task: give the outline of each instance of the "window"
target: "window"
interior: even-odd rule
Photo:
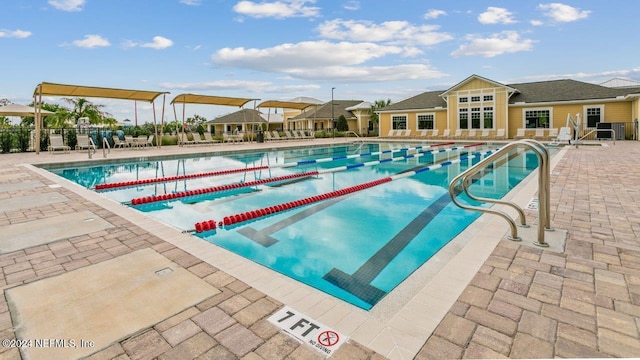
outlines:
[[[480,108],[478,107],[473,107],[475,108],[471,108],[471,125],[472,129],[480,129],[480,121],[481,117]]]
[[[405,115],[396,115],[392,116],[392,129],[395,130],[406,130],[407,128],[407,116]]]
[[[471,102],[480,102],[480,96],[472,96],[471,98]]]
[[[493,101],[493,95],[484,95],[483,97],[483,101],[485,102],[489,102]]]
[[[418,125],[417,129],[420,130],[427,130],[434,129],[434,114],[420,114],[418,115],[417,116],[417,125]]]
[[[459,110],[459,128],[462,129],[468,129],[468,109],[466,108],[462,108],[460,109]]]
[[[459,99],[459,103],[467,103],[468,101],[468,97],[460,97]]]
[[[586,115],[587,127],[590,128],[596,128],[598,123],[602,121],[602,107],[590,107],[585,109]]]
[[[493,112],[493,107],[484,107],[483,112],[484,123],[483,126],[484,129],[493,129],[493,121],[494,117]]]
[[[550,128],[550,110],[546,109],[538,109],[536,110],[525,110],[525,128]]]

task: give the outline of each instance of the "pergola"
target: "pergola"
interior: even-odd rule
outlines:
[[[156,140],[157,138],[157,126],[155,106],[155,100],[158,96],[163,95],[162,119],[164,116],[164,104],[165,96],[168,92],[109,88],[100,87],[60,84],[42,82],[35,87],[34,94],[36,133],[36,153],[39,154],[40,132],[42,125],[42,95],[54,96],[77,97],[105,98],[151,102],[153,109],[153,114]]]
[[[268,120],[269,118],[271,108],[282,108],[298,110],[302,111],[311,106],[315,106],[319,105],[315,103],[305,102],[282,101],[276,100],[268,100],[261,103],[256,107],[265,107],[269,108],[267,118]]]
[[[241,108],[250,101],[255,101],[260,99],[246,98],[242,98],[219,96],[193,94],[186,93],[177,95],[170,103],[173,105],[175,121],[178,121],[175,107],[176,103],[182,103],[182,128],[181,132],[184,133],[185,114],[186,104],[220,105],[223,106],[236,106]]]

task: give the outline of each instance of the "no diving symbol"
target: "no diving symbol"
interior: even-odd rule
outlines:
[[[330,331],[324,331],[318,335],[318,343],[319,343],[324,346],[329,347],[335,345],[339,340],[339,336],[336,332]]]

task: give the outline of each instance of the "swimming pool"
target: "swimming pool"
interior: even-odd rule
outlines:
[[[276,206],[352,188],[356,190],[266,214],[194,235],[364,309],[372,307],[478,217],[478,213],[465,211],[452,204],[448,194],[448,180],[480,159],[469,155],[492,151],[498,146],[480,145],[465,148],[449,144],[430,149],[404,144],[371,143],[324,147],[313,147],[168,159],[140,159],[108,165],[54,168],[48,170],[89,188],[102,184],[161,178],[173,178],[169,181],[133,184],[101,191],[104,196],[129,205],[132,200],[180,194],[185,196],[130,206],[181,230],[192,231],[197,223],[213,219],[218,223],[231,216]],[[482,173],[472,186],[474,192],[480,196],[501,197],[537,167],[537,159],[533,153],[516,153]],[[200,194],[193,193],[197,189],[222,188],[226,184],[254,184]],[[366,188],[359,185],[391,178]],[[215,172],[216,176],[193,176]],[[409,157],[416,152],[422,157]],[[318,172],[312,176],[297,176]]]

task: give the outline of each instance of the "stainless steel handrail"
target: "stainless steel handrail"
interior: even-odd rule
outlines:
[[[469,186],[471,182],[471,177],[485,168],[488,164],[492,163],[498,158],[521,146],[527,147],[535,152],[539,160],[538,181],[538,216],[539,220],[538,231],[538,240],[535,244],[541,246],[548,247],[549,245],[545,241],[545,230],[551,230],[549,213],[550,211],[550,191],[549,176],[550,172],[549,155],[544,145],[534,140],[526,139],[517,141],[511,142],[473,166],[458,175],[450,182],[449,189],[449,193],[454,204],[464,209],[477,211],[494,214],[499,216],[506,220],[510,227],[510,234],[509,239],[515,241],[523,240],[518,236],[518,232],[516,222],[507,214],[501,210],[463,204],[457,198],[455,194],[455,186],[462,180],[463,190],[471,199],[482,202],[500,204],[510,206],[516,210],[520,219],[521,226],[526,226],[526,218],[523,209],[516,204],[508,201],[478,197],[469,193]]]
[[[575,141],[575,144],[577,148],[578,144],[581,144],[583,139],[595,132],[602,131],[608,131],[612,133],[612,139],[614,146],[615,144],[615,137],[616,139],[615,130],[613,129],[595,129],[590,131],[580,138]]]
[[[108,153],[110,153],[111,147],[110,149],[110,145],[106,137],[103,137],[103,157],[106,158],[107,156],[106,148],[107,150],[108,148]]]
[[[363,139],[354,131],[346,131],[345,134],[353,133],[362,143],[364,143],[364,139]]]

